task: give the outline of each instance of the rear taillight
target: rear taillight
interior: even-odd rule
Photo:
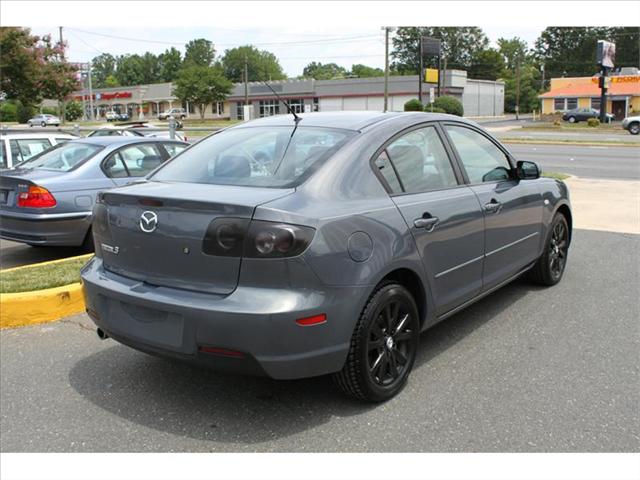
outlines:
[[[55,207],[57,202],[51,193],[46,188],[38,186],[29,186],[28,191],[19,193],[17,199],[17,207],[40,208],[50,208]]]
[[[215,219],[208,227],[203,243],[203,252],[208,255],[253,258],[283,258],[297,256],[304,252],[313,238],[315,230],[310,227],[281,223],[228,217]]]

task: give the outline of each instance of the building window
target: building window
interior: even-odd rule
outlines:
[[[314,97],[313,100],[313,104],[312,111],[314,112],[318,112],[319,110],[319,99],[316,97]]]
[[[568,98],[567,101],[567,110],[572,110],[577,108],[578,106],[578,99],[576,98]]]
[[[268,100],[264,101],[259,101],[259,111],[260,117],[265,117],[279,114],[279,104],[278,100]]]
[[[182,104],[182,108],[186,110],[190,114],[194,114],[195,112],[195,106],[193,103],[183,102]]]
[[[243,108],[246,102],[242,101],[238,101],[236,104],[236,116],[238,120],[244,120],[244,112]]]
[[[302,99],[290,99],[292,100],[288,100],[289,105],[293,111],[293,112],[298,113],[304,113],[304,100]]]
[[[213,102],[212,105],[212,112],[215,116],[216,115],[220,116],[224,114],[224,102]]]
[[[565,109],[565,98],[555,98],[554,101],[554,111],[564,111]]]
[[[601,106],[601,99],[599,98],[591,98],[591,108],[593,109],[600,110]]]

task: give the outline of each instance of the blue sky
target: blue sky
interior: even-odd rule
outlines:
[[[86,61],[104,52],[116,55],[127,53],[142,53],[149,51],[157,54],[173,46],[184,52],[184,44],[192,39],[203,37],[213,41],[218,54],[222,54],[224,50],[238,45],[251,44],[276,54],[287,76],[293,77],[300,75],[305,65],[313,60],[325,63],[334,62],[349,69],[353,63],[359,63],[382,68],[384,64],[384,34],[379,27],[368,28],[362,27],[349,28],[339,27],[320,28],[303,25],[299,27],[264,28],[256,27],[129,27],[68,26],[63,28],[63,35],[69,46],[68,57],[70,61]],[[518,36],[528,42],[531,46],[544,27],[481,27],[494,45],[498,38]],[[33,32],[40,35],[51,34],[58,38],[58,27],[32,27]],[[124,38],[111,38],[107,36]]]

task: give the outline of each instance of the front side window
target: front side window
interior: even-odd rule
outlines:
[[[128,177],[144,177],[163,163],[162,156],[157,145],[151,144],[135,144],[121,149],[115,154],[120,161],[124,164]]]
[[[505,153],[485,136],[469,128],[451,125],[446,125],[445,128],[457,153],[466,171],[471,184],[506,180],[511,178],[511,166]]]
[[[159,181],[268,187],[285,188],[298,185],[328,159],[356,133],[351,131],[337,129],[308,127],[286,127],[272,126],[265,127],[234,128],[214,135],[193,145],[175,160],[171,160],[149,179]]]
[[[69,171],[83,163],[104,148],[104,147],[81,142],[67,142],[67,143],[54,146],[49,150],[43,153],[21,163],[19,167],[30,168],[37,168],[49,170],[63,171],[64,172]]]
[[[397,187],[401,188],[400,192],[411,193],[417,193],[457,186],[457,181],[449,158],[434,126],[430,126],[411,131],[395,140],[386,148],[386,154],[390,161],[392,170],[387,167],[382,158],[378,167],[387,180],[394,193],[398,193]],[[393,172],[398,176],[398,186],[394,187],[388,178]]]

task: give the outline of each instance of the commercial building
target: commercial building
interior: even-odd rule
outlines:
[[[599,84],[599,76],[587,77],[555,78],[551,79],[550,90],[539,96],[542,102],[542,114],[550,114],[580,108],[589,108],[600,109],[601,91]],[[606,112],[614,114],[617,120],[621,120],[633,112],[640,112],[640,74],[637,68],[624,68],[608,77],[608,90],[606,96]]]
[[[383,110],[384,98],[384,77],[352,78],[329,80],[300,79],[268,82],[272,89],[297,112],[349,110]],[[137,119],[141,111],[145,117],[156,117],[158,113],[173,107],[183,107],[192,115],[200,115],[193,104],[182,104],[172,93],[172,83],[155,84],[93,90],[93,102],[97,117],[101,118],[110,110],[128,114]],[[454,96],[462,101],[466,116],[501,116],[504,111],[504,82],[468,79],[465,70],[448,70],[442,73],[441,94]],[[261,82],[249,82],[246,86],[246,96],[252,108],[252,117],[259,117],[285,113],[287,108],[277,99],[268,86]],[[405,101],[418,97],[418,76],[390,76],[388,86],[388,111],[403,111]],[[237,83],[226,101],[214,103],[206,107],[205,118],[220,118],[243,119],[245,100],[245,83]],[[438,89],[436,84],[422,83],[423,101],[428,102],[430,88]],[[81,102],[83,98],[83,92],[76,92],[73,97]],[[84,101],[88,104],[89,95],[84,91]]]

